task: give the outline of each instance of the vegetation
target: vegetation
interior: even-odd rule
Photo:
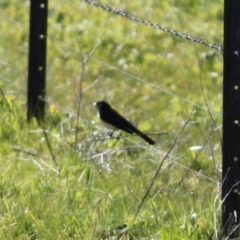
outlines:
[[[219,188],[221,173],[221,141],[222,71],[222,52],[152,28],[108,12],[82,1],[49,1],[49,8],[47,90],[47,112],[45,124],[41,127],[34,121],[26,123],[26,97],[27,75],[29,1],[2,0],[0,4],[1,11],[0,34],[1,71],[0,76],[1,97],[0,156],[1,177],[0,182],[0,239],[217,239],[219,235],[221,214],[221,200]],[[118,10],[126,11],[136,16],[210,42],[222,45],[223,5],[221,1],[180,0],[162,1],[115,1],[101,1]],[[123,137],[118,138],[116,132],[111,140],[98,119],[96,110],[91,103],[105,99],[142,130],[149,133],[158,143],[150,147],[140,138],[123,133]]]

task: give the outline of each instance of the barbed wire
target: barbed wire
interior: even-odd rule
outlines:
[[[223,46],[216,44],[209,43],[209,42],[199,38],[193,37],[187,34],[183,33],[179,33],[178,31],[171,29],[167,27],[164,27],[159,24],[153,23],[144,19],[142,19],[126,12],[121,10],[116,10],[111,7],[107,5],[105,5],[93,0],[84,0],[88,3],[97,7],[101,8],[106,11],[114,13],[126,18],[131,19],[129,20],[133,21],[145,24],[145,25],[150,26],[156,29],[162,30],[162,31],[170,33],[174,35],[196,43],[205,45],[211,48],[223,51],[224,50]]]

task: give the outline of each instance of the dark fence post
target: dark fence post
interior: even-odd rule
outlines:
[[[46,48],[47,44],[46,40],[47,32],[47,23],[48,1],[46,0],[31,0],[30,13],[30,31],[28,67],[28,105],[27,116],[28,122],[34,116],[40,122],[44,120],[45,106],[46,82]]]
[[[225,14],[224,17],[224,72],[223,95],[223,148],[222,146],[223,154],[223,172],[222,197],[223,201],[222,210],[222,227],[224,236],[230,239],[239,237],[240,211],[240,0],[225,0],[224,7]]]

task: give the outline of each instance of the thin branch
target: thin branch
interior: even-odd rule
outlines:
[[[82,71],[81,71],[79,87],[78,94],[78,98],[77,115],[77,124],[75,134],[75,145],[77,146],[78,139],[79,127],[79,119],[81,111],[82,97],[83,93],[82,84],[85,71],[85,66],[87,62],[91,57],[95,51],[102,41],[100,41],[92,50],[89,54],[85,55],[85,59],[84,56],[84,55],[82,51],[80,51],[82,59],[81,63]]]
[[[50,153],[52,157],[52,161],[53,160],[56,165],[57,163],[57,161],[53,152],[53,150],[51,146],[50,142],[48,138],[47,132],[45,128],[44,124],[42,124],[43,133],[46,140],[47,145]]]
[[[3,98],[6,103],[6,104],[10,111],[14,116],[15,117],[16,117],[14,112],[7,100],[3,91],[0,85],[0,92]]]
[[[37,157],[40,157],[39,154],[30,150],[21,149],[21,148],[17,146],[13,146],[13,148],[12,146],[13,150],[24,153],[25,154]]]
[[[191,118],[195,111],[192,111],[189,117],[175,139],[172,145],[165,156],[164,157],[159,166],[148,188],[144,196],[141,201],[139,206],[136,212],[135,217],[139,214],[140,211],[143,204],[148,196],[149,195],[154,183],[156,180],[160,171],[161,171],[163,164],[170,154],[171,152],[174,148],[178,141],[180,136],[188,124]]]
[[[200,84],[201,90],[204,100],[205,103],[208,110],[208,113],[216,129],[219,136],[219,139],[221,139],[221,135],[219,130],[218,129],[218,125],[217,127],[216,122],[213,117],[212,112],[210,108],[205,94],[204,91],[202,79],[201,63],[199,56],[197,48],[195,44],[194,45],[194,46],[197,57],[199,69],[199,74]]]

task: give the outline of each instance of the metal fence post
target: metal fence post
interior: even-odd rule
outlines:
[[[27,116],[28,122],[34,116],[40,122],[44,120],[45,106],[46,82],[46,51],[47,43],[46,39],[47,33],[47,23],[48,1],[46,0],[30,0],[30,29],[29,46],[28,69],[28,97],[27,106],[28,104]]]
[[[222,148],[223,154],[223,170],[222,197],[223,201],[222,210],[222,227],[224,236],[230,239],[239,236],[240,210],[240,13],[240,1],[236,0],[228,1],[230,0],[225,0],[224,7],[225,14],[224,17],[224,72],[223,95],[223,144]]]

